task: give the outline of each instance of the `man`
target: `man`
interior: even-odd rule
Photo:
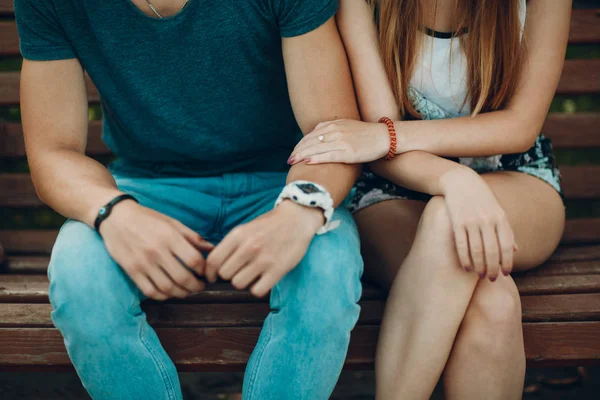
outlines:
[[[40,199],[70,219],[59,233],[49,268],[52,319],[65,338],[66,348],[87,391],[96,399],[182,399],[177,373],[140,307],[141,300],[182,298],[205,289],[202,277],[213,283],[219,276],[262,297],[270,291],[272,309],[245,372],[244,399],[327,399],[341,371],[352,329],[358,317],[362,266],[357,231],[347,211],[332,209],[343,201],[358,174],[358,166],[298,164],[288,171],[287,160],[301,132],[309,133],[320,121],[358,117],[349,70],[333,16],[337,8],[337,0],[188,0],[120,0],[98,1],[52,0],[15,0],[15,9],[24,59],[21,85],[23,125],[32,175]],[[84,68],[102,95],[105,142],[120,158],[109,170],[86,156],[87,110]]]

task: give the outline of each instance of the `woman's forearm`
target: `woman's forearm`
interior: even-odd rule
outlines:
[[[378,175],[383,177],[399,185],[412,190],[433,195],[444,195],[443,178],[449,171],[465,171],[465,173],[474,173],[472,170],[455,162],[421,151],[412,151],[400,155],[390,161],[380,160],[370,164],[370,169]]]
[[[424,151],[444,157],[472,157],[519,153],[528,150],[534,143],[536,138],[541,130],[542,123],[537,123],[530,118],[524,117],[519,113],[512,110],[503,110],[495,112],[485,113],[473,117],[469,116],[457,118],[434,120],[396,121],[396,128],[398,139],[397,153],[401,153],[409,151]]]

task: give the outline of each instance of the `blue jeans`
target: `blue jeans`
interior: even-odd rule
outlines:
[[[85,224],[69,220],[62,228],[52,253],[49,272],[53,322],[62,334],[70,357],[86,389],[94,399],[183,399],[177,372],[139,305],[144,299],[140,291],[109,255],[100,236]],[[359,250],[359,237],[354,223],[348,211],[339,209],[334,216],[343,223],[336,230],[314,238],[306,255],[299,265],[281,280],[272,291],[270,301],[272,311],[267,318],[245,373],[243,396],[246,400],[327,399],[333,390],[342,368],[352,330],[359,315],[360,280],[363,265]],[[240,173],[211,178],[175,178],[163,179],[115,177],[120,189],[135,196],[142,204],[177,219],[213,242],[218,242],[235,226],[248,222],[271,209],[277,196],[285,184],[286,175],[281,173]]]

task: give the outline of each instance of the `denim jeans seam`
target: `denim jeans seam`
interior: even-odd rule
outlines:
[[[139,337],[144,346],[150,355],[152,359],[160,374],[166,389],[167,394],[170,400],[176,400],[176,397],[174,385],[170,378],[165,366],[147,341],[144,334],[145,325],[143,324],[140,326]]]
[[[252,399],[253,389],[254,391],[254,386],[260,365],[262,361],[262,357],[271,338],[272,331],[271,328],[271,318],[267,318],[266,322],[269,326],[264,326],[262,330],[267,329],[267,336],[263,342],[264,343],[260,349],[254,349],[259,352],[256,354],[257,361],[255,362],[255,366],[251,372],[250,370],[250,377],[248,385],[249,385],[248,392],[248,399],[243,399],[246,400]]]

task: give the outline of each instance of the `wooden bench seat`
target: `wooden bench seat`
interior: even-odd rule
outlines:
[[[561,246],[545,265],[533,271],[515,276],[522,300],[525,342],[528,363],[538,365],[571,365],[600,364],[600,215],[568,220]],[[7,229],[0,219],[0,370],[63,370],[72,368],[59,333],[51,324],[46,273],[51,249],[57,234],[56,229]],[[243,369],[257,339],[262,323],[269,310],[268,302],[236,290],[225,282],[210,286],[205,292],[186,299],[163,303],[149,302],[143,306],[150,322],[156,329],[166,349],[181,371],[239,371]],[[0,210],[38,212],[47,208],[38,200],[28,173],[2,172],[2,160],[12,164],[24,161],[25,153],[20,122],[3,120],[0,112]],[[552,139],[557,150],[580,151],[594,148],[600,154],[600,112],[550,113],[542,132]],[[386,293],[365,282],[359,323],[353,333],[347,360],[347,368],[372,368],[376,341]],[[600,202],[600,165],[578,163],[574,165],[561,165],[566,200],[571,208],[586,202]],[[600,95],[600,59],[569,59],[566,64],[557,94],[596,96]],[[574,10],[569,43],[579,45],[600,43],[600,13],[596,10]],[[18,58],[18,38],[14,21],[7,19],[13,16],[12,0],[0,0],[0,46],[0,60]],[[0,111],[19,105],[19,72],[3,72],[0,68]],[[96,157],[107,157],[110,153],[101,140],[101,123],[93,120],[90,124],[87,154]],[[88,80],[88,96],[90,104],[98,104],[99,96],[92,82]]]

